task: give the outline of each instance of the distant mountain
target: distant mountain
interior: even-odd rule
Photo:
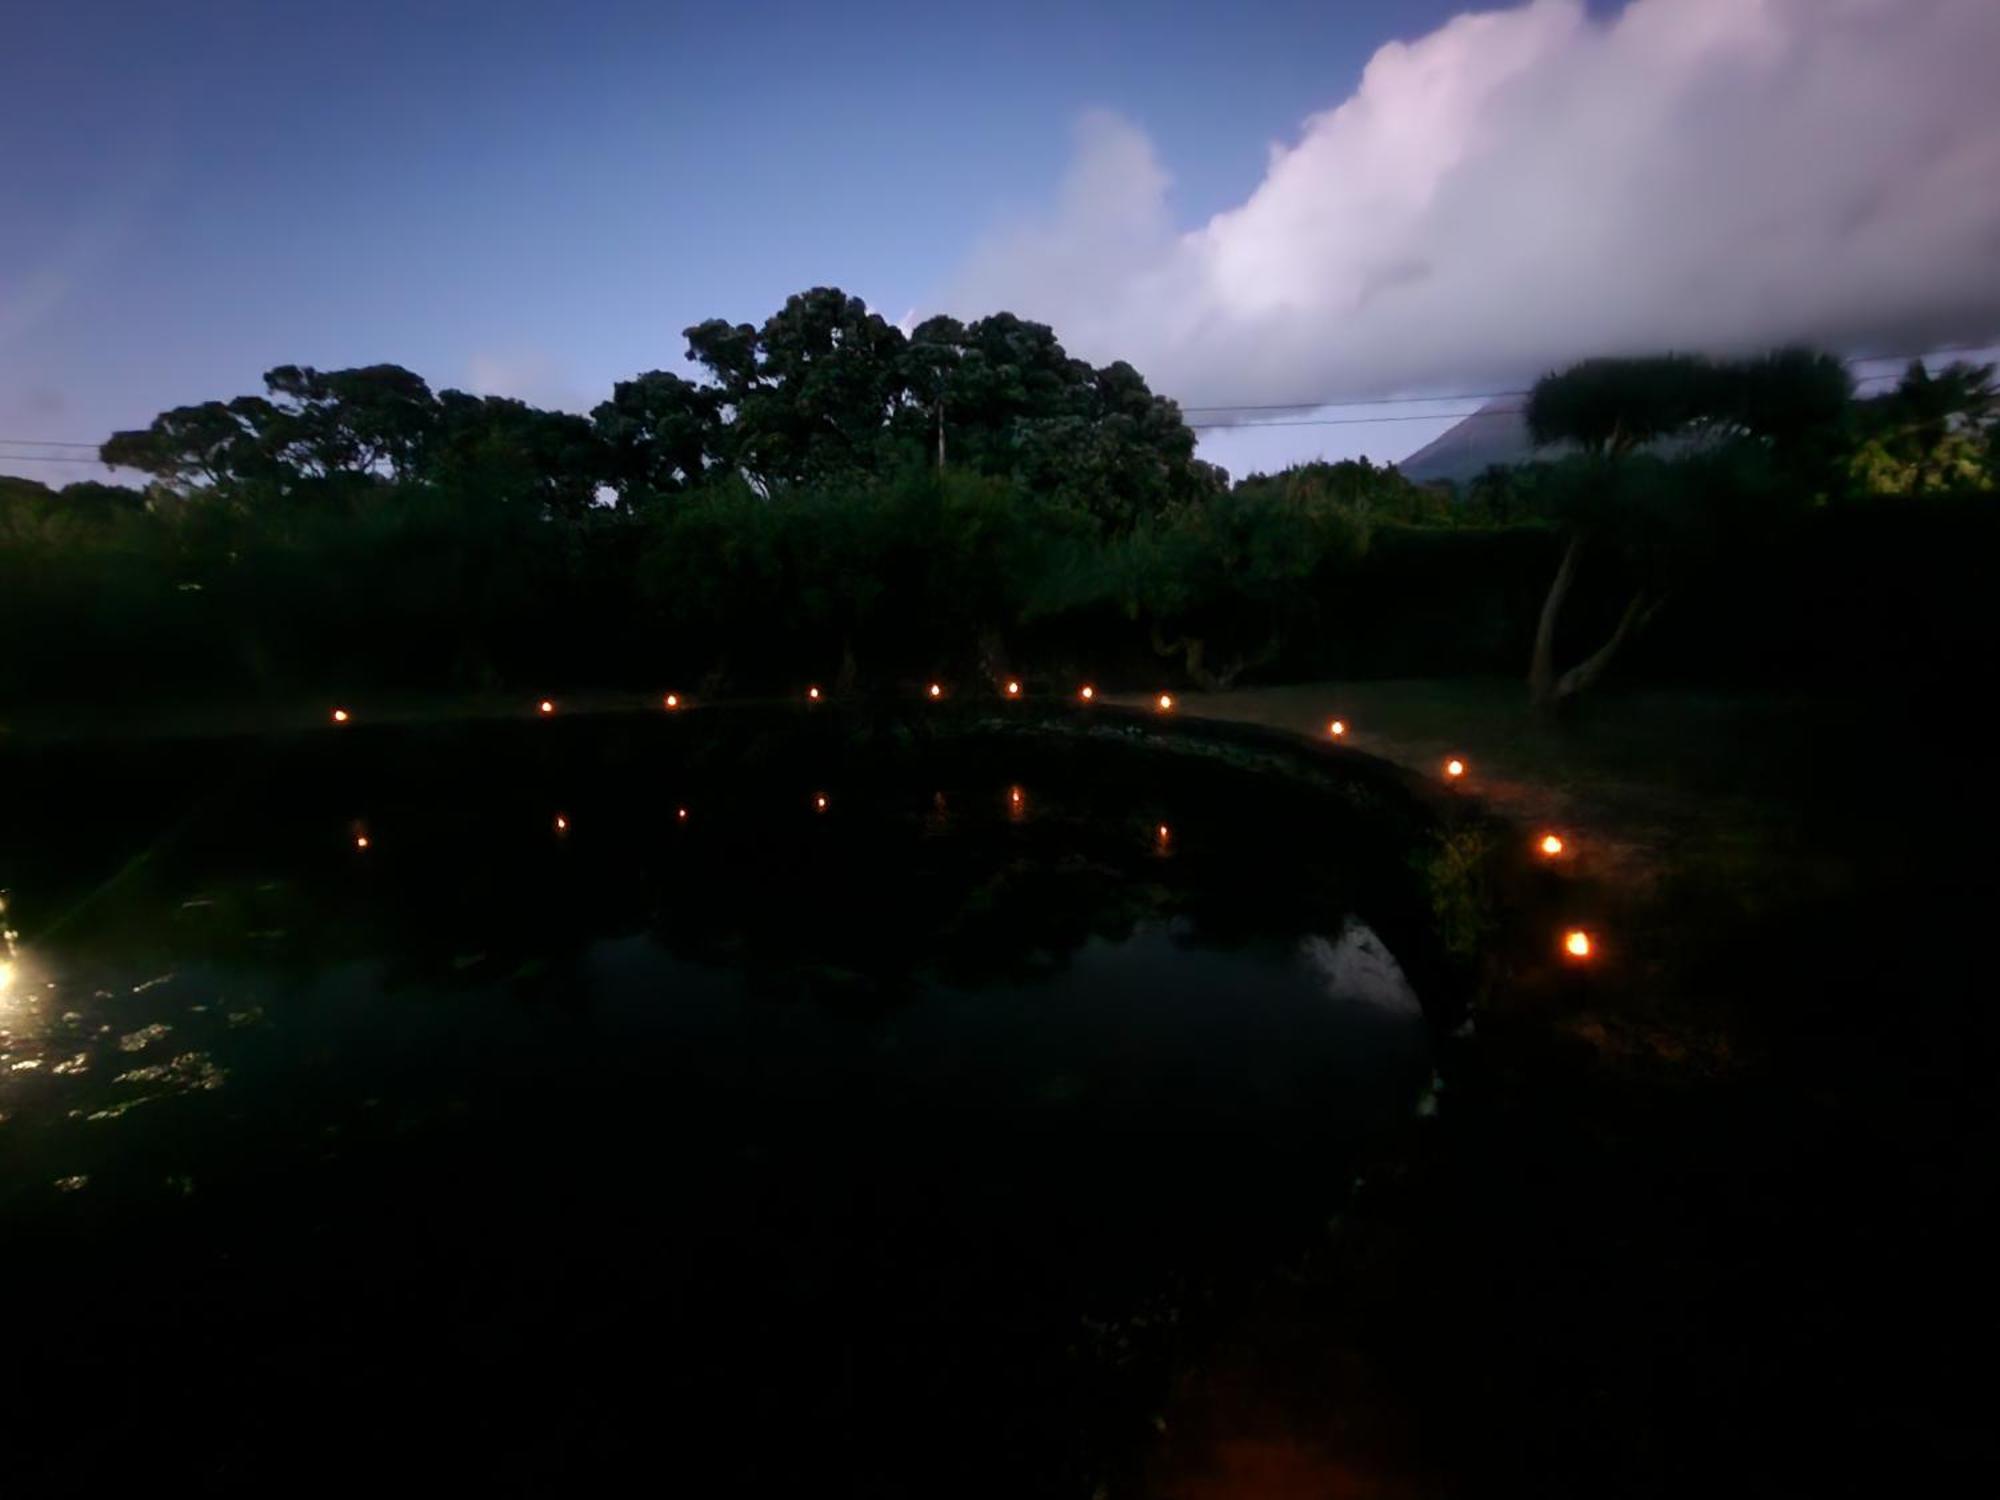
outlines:
[[[1518,398],[1502,398],[1489,402],[1396,465],[1405,477],[1417,483],[1447,481],[1462,485],[1492,464],[1514,465],[1539,457],[1555,457],[1560,450],[1556,445],[1537,451],[1531,441]]]

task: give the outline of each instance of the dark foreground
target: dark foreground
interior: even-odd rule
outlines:
[[[21,767],[7,877],[22,938],[5,1004],[0,1180],[10,1307],[1,1397],[10,1493],[99,1493],[134,1481],[260,1495],[338,1483],[565,1493],[672,1481],[712,1492],[1075,1493],[1136,1486],[1178,1363],[1216,1302],[1318,1244],[1366,1162],[1406,1150],[1433,1063],[1414,989],[1364,952],[1381,932],[1426,972],[1405,873],[1328,810],[1214,767],[1193,773],[1113,748],[1040,742],[862,745],[793,719],[718,743],[651,719],[370,732],[68,752]]]
[[[1701,858],[1634,891],[1588,880],[1563,897],[1614,937],[1588,978],[1502,952],[1472,1037],[1443,1043],[1436,1116],[1409,1123],[1431,1065],[1392,1005],[1329,1005],[1326,968],[1299,965],[1300,941],[1361,915],[1433,1002],[1448,989],[1401,853],[1262,777],[1186,778],[1019,748],[868,778],[857,755],[832,777],[768,744],[672,778],[598,748],[549,761],[418,734],[369,774],[263,747],[15,760],[8,787],[22,974],[67,952],[77,998],[44,1007],[0,1131],[11,1305],[4,1369],[10,1489],[88,1493],[136,1478],[223,1492],[382,1482],[539,1493],[635,1484],[736,1492],[1228,1496],[1909,1492],[1992,1467],[1976,1362],[1992,1331],[1993,1025],[1984,997],[1992,819],[1976,746],[1936,703],[1881,714],[1896,735],[1791,733],[1677,799],[1677,818],[1729,785],[1770,812],[1738,839],[1704,824]]]

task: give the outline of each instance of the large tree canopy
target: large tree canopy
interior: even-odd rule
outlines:
[[[1018,481],[1023,487],[1078,505],[1116,528],[1220,489],[1221,475],[1194,458],[1195,439],[1175,404],[1152,393],[1139,373],[1122,361],[1100,369],[1068,355],[1050,328],[1001,313],[967,324],[940,315],[918,325],[908,336],[838,289],[818,288],[794,297],[760,328],[714,320],[687,329],[688,355],[708,373],[709,385],[659,389],[655,399],[688,445],[652,482],[655,493],[672,493],[695,471],[738,470],[761,488],[878,472],[919,459]],[[614,447],[628,442],[634,393],[597,410],[600,427]],[[702,433],[698,466],[691,437]]]
[[[887,475],[915,464],[967,469],[1076,507],[1116,530],[1221,489],[1225,477],[1194,457],[1195,439],[1175,404],[1153,393],[1136,370],[1122,362],[1099,368],[1069,356],[1049,328],[1003,313],[967,324],[939,316],[905,334],[845,292],[822,286],[794,296],[760,326],[711,320],[684,330],[695,379],[659,369],[619,383],[587,419],[449,390],[435,395],[420,377],[393,364],[332,371],[286,365],[267,372],[264,394],[169,410],[142,431],[117,433],[100,451],[106,462],[145,471],[176,491],[212,490],[237,501],[350,499],[383,486],[412,486],[565,512],[586,508],[606,485],[624,506],[641,507],[734,473],[766,496],[785,486],[822,486]]]

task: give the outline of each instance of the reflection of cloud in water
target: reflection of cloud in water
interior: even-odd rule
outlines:
[[[1343,1003],[1357,1003],[1388,1013],[1415,1017],[1421,1014],[1420,1002],[1398,963],[1381,939],[1364,923],[1350,916],[1334,940],[1315,935],[1301,939],[1300,954],[1322,981],[1330,998]]]

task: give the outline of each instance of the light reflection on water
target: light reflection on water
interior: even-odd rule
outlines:
[[[1416,1108],[1430,1069],[1417,996],[1386,943],[1284,864],[1248,859],[1230,820],[1136,796],[1128,807],[1001,779],[973,787],[927,782],[900,814],[849,789],[839,818],[797,818],[798,801],[765,800],[764,822],[738,804],[689,830],[668,793],[655,813],[674,840],[605,804],[553,820],[537,797],[516,818],[469,806],[458,824],[426,825],[436,809],[373,809],[397,835],[363,861],[313,866],[328,825],[203,822],[231,862],[162,853],[152,864],[167,877],[90,930],[65,930],[29,954],[10,934],[0,1004],[0,1114],[18,1147],[0,1167],[0,1204],[86,1184],[105,1202],[343,1159],[542,1120],[540,1150],[597,1150],[611,1119],[633,1144],[678,1118],[681,1130],[652,1148],[696,1171],[714,1135],[752,1137],[756,1162],[786,1159],[773,1138],[866,1100],[899,1134],[891,1154],[942,1151],[972,1109],[982,1130],[1082,1130],[1078,1151],[1025,1190],[1087,1215],[1107,1173],[1148,1181],[1161,1169],[1139,1141],[1243,1135],[1272,1162],[1335,1153]],[[1174,1193],[1243,1192],[1246,1186],[1192,1167]],[[659,1100],[659,1110],[628,1118],[633,1098]]]
[[[788,1412],[823,1440],[875,1412],[966,1454],[1043,1397],[1058,1422],[1110,1319],[1182,1305],[1183,1288],[1320,1243],[1372,1132],[1406,1130],[1430,1076],[1427,1042],[1394,934],[1324,832],[1116,769],[1101,772],[1000,755],[872,783],[817,763],[692,779],[650,764],[598,777],[462,762],[437,784],[413,785],[401,754],[371,782],[340,767],[222,796],[173,840],[76,857],[73,827],[49,828],[41,861],[6,850],[22,940],[0,1008],[0,1210],[34,1253],[35,1308],[8,1333],[46,1369],[44,1425],[145,1432],[154,1448],[228,1409],[270,1453],[321,1452],[329,1439],[264,1438],[352,1408],[353,1394],[454,1433],[556,1385],[636,1434],[660,1411],[707,1435],[747,1410]],[[106,1290],[140,1274],[149,1290],[144,1343]],[[634,1346],[674,1352],[636,1381],[621,1376]],[[136,871],[72,921],[84,897],[129,864]]]

